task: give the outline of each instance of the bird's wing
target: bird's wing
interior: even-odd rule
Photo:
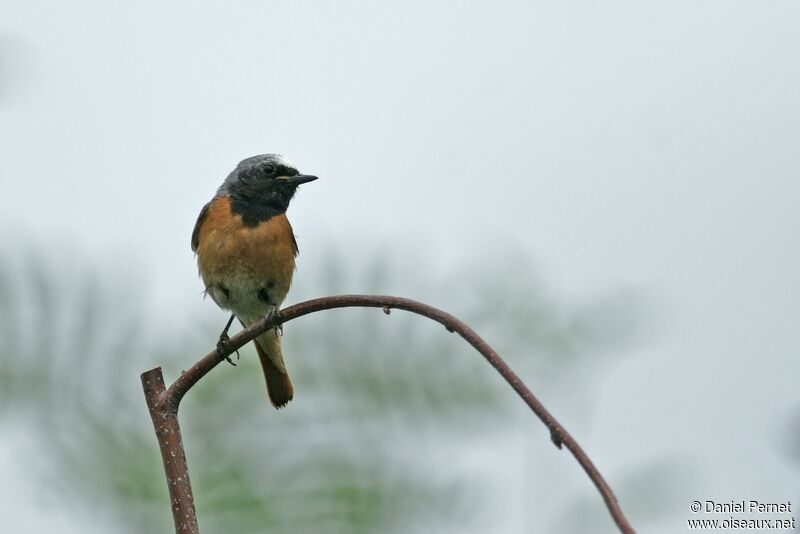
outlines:
[[[201,227],[207,216],[210,207],[213,201],[213,200],[203,206],[198,217],[193,230],[191,238],[191,247],[193,252],[196,252],[199,244],[199,236]]]
[[[299,250],[295,235],[294,234],[293,229],[287,219],[287,224],[289,225],[289,229],[292,240],[293,251],[295,257],[299,254]]]

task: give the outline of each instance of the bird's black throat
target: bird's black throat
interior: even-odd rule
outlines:
[[[286,210],[278,207],[267,204],[263,204],[233,197],[232,208],[234,213],[240,215],[245,226],[254,227],[260,223],[280,214],[285,213]]]
[[[283,186],[266,188],[246,187],[238,187],[231,193],[233,213],[240,215],[244,224],[249,227],[255,227],[260,223],[278,215],[285,213],[290,201],[296,190],[296,186]]]

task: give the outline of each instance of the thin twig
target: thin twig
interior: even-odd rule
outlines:
[[[399,309],[422,315],[440,323],[449,331],[457,333],[478,351],[510,385],[550,431],[551,440],[559,449],[563,446],[569,450],[590,478],[600,493],[613,519],[622,533],[629,534],[634,533],[618,503],[613,492],[592,462],[575,440],[539,401],[516,374],[489,345],[468,326],[458,319],[446,312],[419,302],[401,297],[362,295],[341,295],[312,299],[286,308],[276,315],[266,318],[229,339],[222,351],[214,350],[185,372],[165,391],[160,392],[152,403],[148,397],[148,404],[152,415],[154,409],[177,415],[179,403],[189,389],[229,355],[262,333],[281,324],[308,314],[329,309],[351,307],[365,307],[382,308],[387,315],[391,309]],[[165,463],[177,532],[197,532],[184,526],[193,524],[189,519],[178,514],[191,514],[195,530],[197,525],[191,498],[191,489],[187,470],[176,479],[176,473],[170,471],[165,454],[179,454],[185,467],[185,459],[176,418],[177,439],[165,442],[173,434],[156,431]],[[142,374],[143,385],[146,376],[151,378],[156,370],[160,378],[160,369],[155,369]],[[176,507],[177,498],[185,498],[188,493],[190,507],[180,500],[182,506]],[[188,491],[172,486],[177,482],[187,485]],[[153,416],[154,426],[157,419]]]

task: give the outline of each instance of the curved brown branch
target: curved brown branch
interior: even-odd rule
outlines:
[[[590,478],[600,493],[611,515],[621,532],[628,534],[634,532],[619,505],[613,492],[587,455],[575,440],[538,400],[519,377],[485,341],[467,325],[448,313],[428,305],[409,299],[390,296],[356,295],[342,295],[313,299],[290,306],[244,330],[230,339],[222,352],[214,350],[181,375],[168,389],[158,392],[153,402],[148,398],[148,402],[165,463],[168,480],[175,480],[174,466],[167,463],[167,454],[171,462],[175,455],[174,447],[180,447],[179,455],[185,463],[177,420],[178,404],[189,389],[229,355],[262,333],[276,326],[311,313],[335,308],[356,307],[382,308],[387,315],[391,309],[400,309],[424,316],[440,323],[449,331],[458,334],[477,350],[492,365],[544,424],[548,428],[552,441],[559,449],[563,446],[569,450]],[[183,476],[178,477],[188,488],[188,493],[182,488],[174,488],[171,482],[169,486],[177,532],[198,532],[187,470]],[[153,410],[174,415],[177,437],[165,448]],[[160,368],[156,368],[143,374],[142,382],[161,376]],[[192,520],[177,514],[192,514]],[[147,397],[148,387],[144,386]]]

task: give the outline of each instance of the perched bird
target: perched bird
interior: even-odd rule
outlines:
[[[233,313],[220,337],[220,347],[224,346],[229,326],[235,316],[246,327],[278,311],[288,292],[292,280],[298,248],[292,228],[285,213],[299,185],[316,180],[316,176],[301,174],[289,160],[279,154],[264,154],[245,159],[229,174],[212,199],[202,208],[192,233],[191,246],[197,257],[199,272],[208,294],[219,307]],[[262,366],[271,403],[277,408],[285,406],[293,397],[293,387],[285,365],[277,329],[273,329],[255,338],[256,349]]]

